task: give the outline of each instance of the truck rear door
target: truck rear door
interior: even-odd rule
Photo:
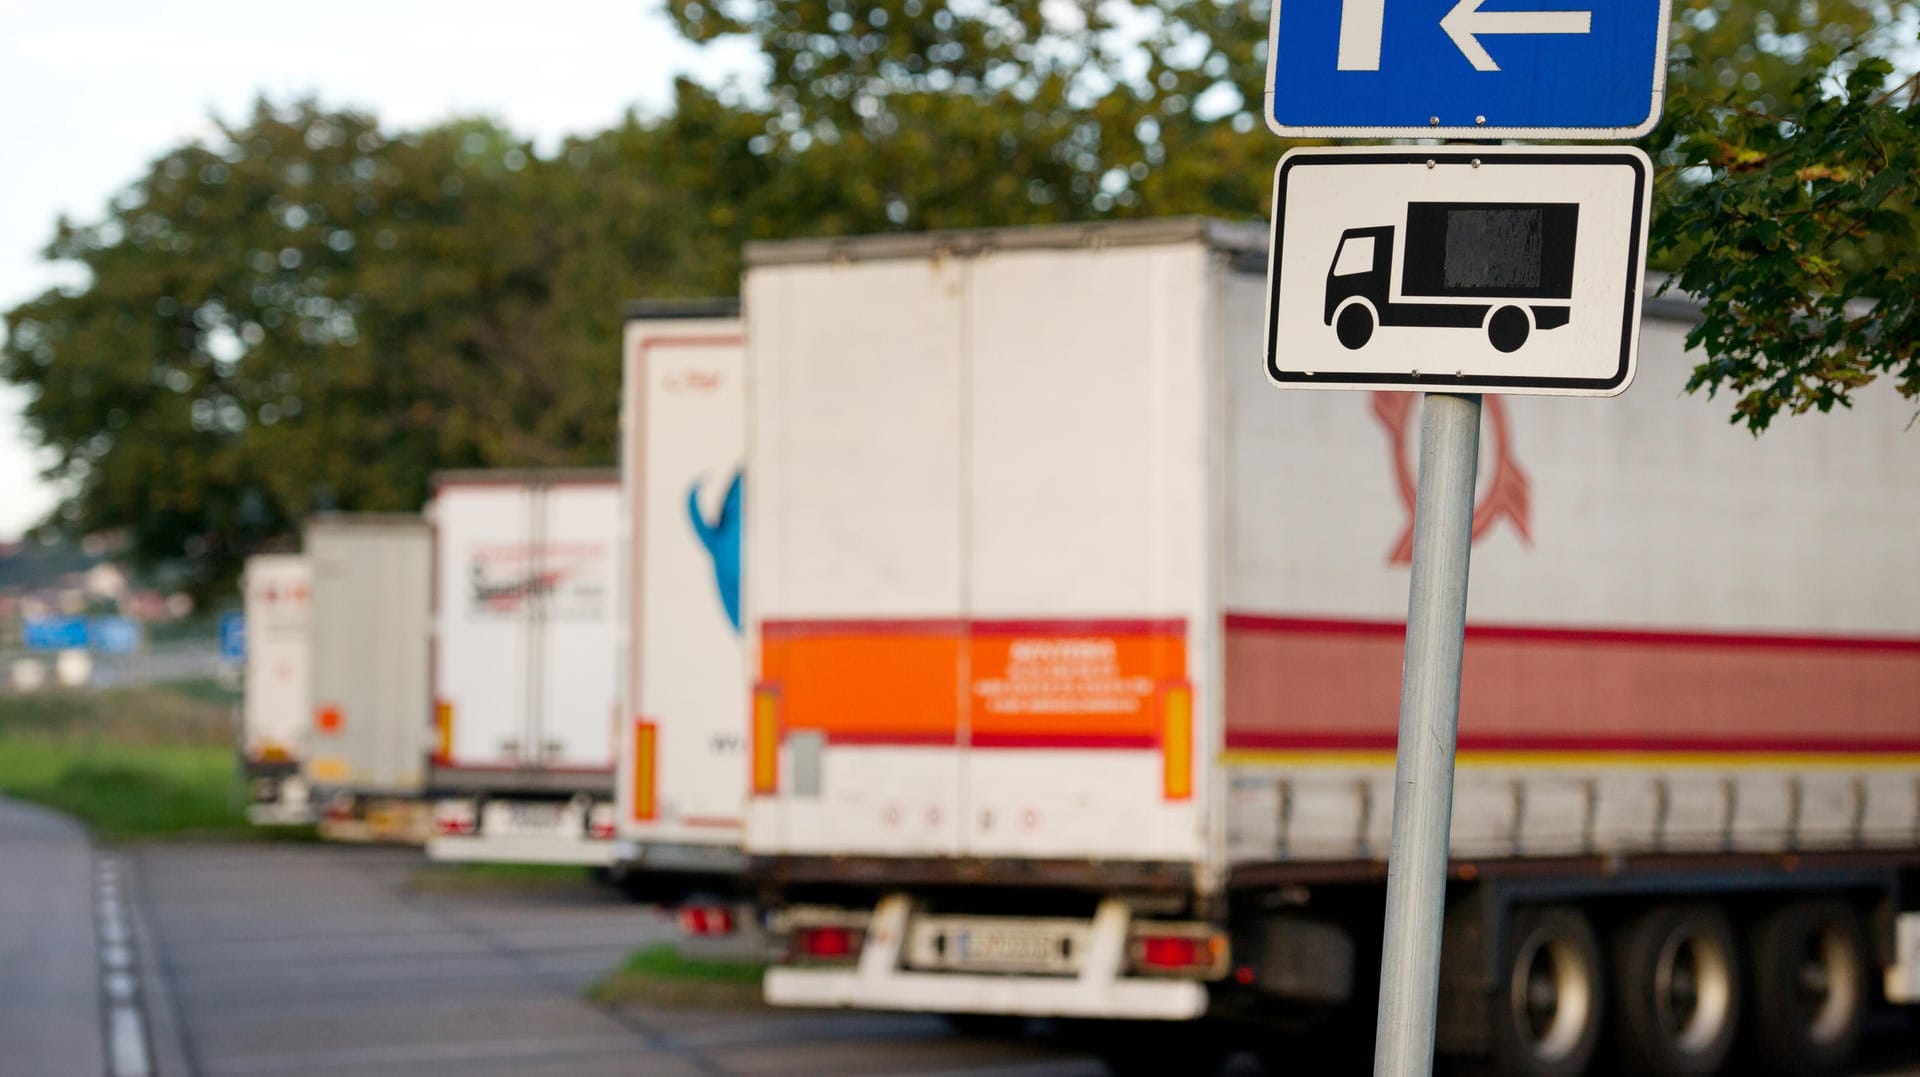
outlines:
[[[531,641],[528,727],[521,754],[526,765],[559,770],[604,770],[612,767],[616,699],[615,552],[619,489],[613,481],[562,478],[539,483],[532,492],[535,591],[527,605]]]
[[[967,306],[967,595],[970,609],[962,850],[969,855],[1191,860],[1200,855],[1190,631],[1204,619],[1206,502],[1205,367],[1201,361],[1206,253],[1200,244],[1005,251],[977,260]]]
[[[950,856],[959,852],[961,733],[963,702],[962,342],[963,260],[902,259],[838,265],[777,266],[748,277],[749,340],[755,356],[751,399],[753,445],[746,535],[749,639],[757,649],[748,843],[757,852]]]

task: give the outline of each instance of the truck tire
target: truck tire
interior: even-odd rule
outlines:
[[[1738,1033],[1741,1003],[1739,959],[1728,918],[1717,905],[1702,903],[1657,906],[1623,925],[1615,937],[1617,1039],[1622,1058],[1621,1071],[1655,1077],[1704,1077],[1722,1071]]]
[[[1360,350],[1370,339],[1376,324],[1374,312],[1366,302],[1354,299],[1336,312],[1334,321],[1337,336],[1341,344],[1349,350]]]
[[[1860,919],[1853,907],[1838,899],[1790,902],[1755,921],[1750,934],[1753,1059],[1758,1069],[1773,1074],[1808,1075],[1831,1073],[1845,1064],[1855,1052],[1860,1038],[1869,996],[1867,948]]]
[[[1571,905],[1519,910],[1510,923],[1498,981],[1499,990],[1491,1008],[1493,1061],[1504,1077],[1578,1077],[1589,1069],[1601,1034],[1605,991],[1599,943],[1586,915]]]
[[[1502,306],[1493,310],[1488,317],[1486,328],[1490,342],[1501,353],[1511,353],[1521,348],[1529,337],[1532,327],[1532,318],[1525,309],[1517,306]]]

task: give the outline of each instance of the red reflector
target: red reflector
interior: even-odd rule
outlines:
[[[734,927],[732,912],[724,907],[706,906],[683,906],[678,913],[678,922],[683,933],[694,936],[720,936],[732,934]]]
[[[1149,967],[1168,969],[1186,968],[1202,963],[1203,954],[1201,940],[1187,937],[1150,937],[1141,938],[1140,964]]]
[[[474,824],[458,819],[440,819],[435,821],[435,830],[442,835],[455,836],[466,835],[474,832],[475,828]]]
[[[796,930],[796,949],[803,955],[819,958],[841,958],[853,955],[854,940],[853,931],[844,927],[815,927]]]
[[[615,835],[615,826],[610,823],[590,823],[588,829],[588,833],[591,838],[599,840],[611,840]]]

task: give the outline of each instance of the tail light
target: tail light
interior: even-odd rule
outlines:
[[[354,805],[351,799],[344,797],[337,797],[328,801],[323,810],[323,818],[330,822],[343,822],[350,821],[354,814]]]
[[[755,687],[753,697],[752,748],[752,793],[757,796],[767,796],[775,794],[778,788],[778,759],[780,728],[780,700],[777,688],[769,684],[760,684]]]
[[[683,934],[698,937],[724,936],[732,934],[736,926],[735,919],[731,910],[723,906],[711,905],[686,905],[679,909],[676,916],[678,926]]]
[[[435,834],[443,836],[468,836],[478,833],[479,812],[475,804],[465,801],[452,801],[435,804],[433,812],[433,829]]]
[[[599,802],[590,808],[587,821],[587,833],[590,838],[596,840],[610,840],[614,838],[616,829],[613,809],[611,805]]]
[[[1163,761],[1163,797],[1168,800],[1184,800],[1192,798],[1193,787],[1192,688],[1185,682],[1177,682],[1163,687],[1161,745]]]
[[[865,931],[853,927],[840,925],[796,927],[792,932],[789,948],[790,956],[799,963],[818,964],[851,964],[857,962],[864,940]]]
[[[1142,924],[1137,926],[1129,941],[1129,965],[1140,974],[1217,980],[1226,974],[1229,962],[1227,941],[1221,933],[1202,926]]]

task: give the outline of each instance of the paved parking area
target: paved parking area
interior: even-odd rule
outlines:
[[[412,886],[421,858],[407,850],[260,843],[239,845],[152,845],[129,850],[125,857],[149,971],[148,1003],[160,1072],[212,1076],[332,1074],[489,1075],[934,1073],[1016,1075],[1098,1075],[1100,1063],[1045,1042],[960,1038],[939,1019],[859,1014],[809,1014],[750,1009],[723,1012],[595,1005],[583,990],[640,945],[674,937],[669,919],[608,889],[584,886],[422,891]]]
[[[789,1075],[938,1074],[959,1077],[1096,1077],[1109,1072],[1102,1055],[1143,1073],[1189,1073],[1178,1029],[1130,1030],[1125,1048],[1098,1031],[1031,1026],[1024,1035],[966,1036],[936,1017],[779,1011],[750,1006],[724,1011],[592,1003],[583,991],[636,947],[674,937],[669,919],[610,890],[585,884],[528,888],[421,889],[416,883],[423,860],[413,850],[263,843],[219,845],[155,844],[118,852],[141,954],[142,992],[159,1077],[267,1075],[568,1075]],[[1882,1024],[1873,1035],[1866,1074],[1920,1074],[1920,1041],[1911,1024]],[[1240,1054],[1221,1073],[1257,1077],[1264,1071]]]

